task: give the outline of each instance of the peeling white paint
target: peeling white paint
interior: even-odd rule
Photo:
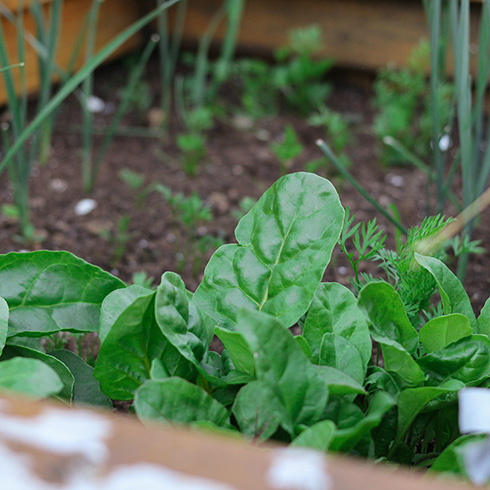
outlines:
[[[238,489],[217,481],[184,474],[161,466],[143,463],[117,467],[106,476],[97,475],[96,467],[81,466],[78,471],[74,467],[66,476],[65,481],[58,483],[49,482],[41,478],[32,471],[32,461],[30,457],[24,454],[18,454],[0,444],[0,468],[1,488],[20,490],[134,490],[140,488],[146,490],[236,490]]]
[[[164,467],[151,464],[141,463],[136,465],[119,467],[104,481],[101,490],[133,490],[137,488],[143,488],[146,490],[236,490],[236,488],[223,483],[199,477],[184,474]]]
[[[291,448],[287,448],[274,451],[273,461],[267,474],[267,481],[272,488],[290,490],[327,490],[331,488],[332,484],[327,468],[325,455],[319,452],[307,449]]]
[[[458,392],[459,406],[459,424],[460,432],[464,434],[471,433],[485,433],[490,434],[490,389],[482,388],[464,388]]]
[[[466,473],[474,485],[485,485],[490,479],[490,441],[487,437],[485,441],[478,441],[467,445],[464,449],[463,456]]]
[[[78,410],[74,411],[52,408],[48,408],[35,417],[20,417],[12,415],[0,414],[0,439],[6,439],[42,449],[62,455],[72,455],[76,454],[84,456],[88,461],[102,463],[108,457],[108,450],[104,440],[111,434],[111,424],[108,419],[91,412]]]

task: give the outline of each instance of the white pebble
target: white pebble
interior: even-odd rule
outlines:
[[[100,113],[104,112],[105,108],[106,105],[104,101],[98,97],[94,96],[89,96],[86,101],[86,106],[88,111],[92,113]]]
[[[81,216],[87,215],[88,214],[94,210],[97,206],[97,202],[93,199],[86,198],[79,201],[75,206],[74,210],[76,215]]]
[[[440,139],[439,142],[439,146],[440,150],[444,152],[448,150],[450,146],[451,142],[450,136],[448,134],[444,134]]]
[[[404,180],[402,176],[396,175],[394,175],[389,178],[389,183],[396,187],[402,187],[404,184]]]

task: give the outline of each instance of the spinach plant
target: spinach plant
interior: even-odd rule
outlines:
[[[487,386],[490,379],[490,300],[476,317],[461,282],[440,259],[413,251],[402,254],[415,272],[429,276],[440,295],[440,305],[428,319],[420,311],[418,323],[408,316],[400,288],[380,279],[368,281],[357,293],[335,282],[321,282],[335,246],[345,232],[345,213],[335,189],[326,179],[305,172],[284,176],[271,187],[238,223],[235,243],[221,246],[210,259],[199,287],[192,294],[177,274],[165,271],[156,290],[139,285],[126,286],[116,278],[66,252],[11,253],[0,257],[0,340],[3,351],[0,364],[0,386],[68,400],[106,404],[108,399],[133,401],[138,418],[205,427],[258,440],[275,439],[298,446],[349,453],[407,464],[447,468],[452,457],[449,451],[461,442],[457,421],[457,392],[465,387]],[[58,331],[98,333],[101,343],[93,374],[81,358],[66,352],[47,352],[27,346],[26,337],[42,337]],[[369,224],[359,240],[359,250],[366,255],[370,247],[364,247],[377,233]],[[443,225],[445,220],[437,217],[413,232],[414,236]],[[219,352],[209,349],[215,334],[223,344]],[[373,345],[379,348],[373,357]]]

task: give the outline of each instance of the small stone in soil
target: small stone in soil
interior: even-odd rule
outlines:
[[[79,216],[83,216],[88,214],[94,210],[97,206],[97,202],[93,199],[86,198],[79,201],[75,206],[74,210],[75,214]]]
[[[50,187],[53,191],[61,193],[65,192],[67,188],[67,183],[64,179],[54,178],[50,183]]]

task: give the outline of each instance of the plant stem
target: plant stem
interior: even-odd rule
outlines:
[[[317,140],[316,143],[322,151],[330,160],[335,166],[338,172],[346,179],[350,182],[353,187],[385,217],[401,231],[404,235],[408,234],[408,230],[389,213],[374,199],[369,194],[358,182],[338,159],[326,143],[322,140]]]

